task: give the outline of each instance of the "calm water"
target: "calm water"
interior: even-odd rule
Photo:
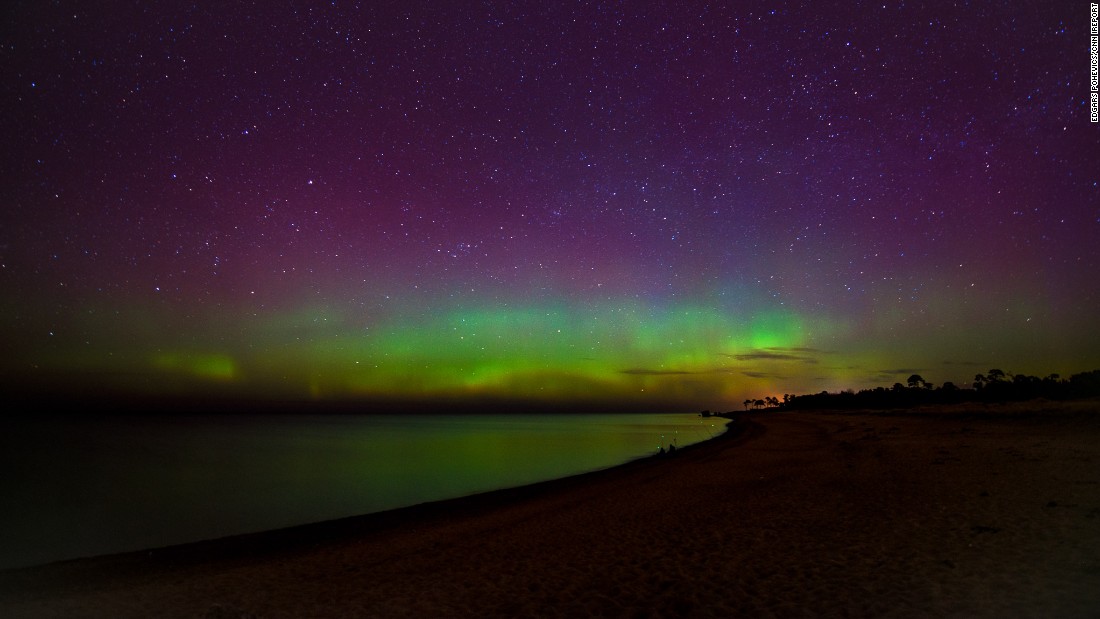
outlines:
[[[151,419],[134,416],[93,419],[74,417],[0,422],[0,499],[0,568],[160,546],[362,514],[604,468],[654,453],[660,444],[685,446],[723,433],[726,420],[687,415],[632,415],[342,416],[236,416],[189,416]]]

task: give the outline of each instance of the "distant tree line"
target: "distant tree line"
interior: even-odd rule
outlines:
[[[745,399],[744,404],[745,410],[772,409],[782,410],[894,408],[905,408],[922,405],[980,402],[991,403],[1021,401],[1043,398],[1051,400],[1065,400],[1100,397],[1100,369],[1076,374],[1064,379],[1055,373],[1042,378],[1021,374],[1012,374],[996,368],[984,374],[977,374],[969,387],[960,387],[948,381],[937,387],[918,374],[910,375],[906,384],[896,383],[891,387],[879,387],[857,391],[847,390],[836,393],[823,392],[815,394],[798,395],[784,394],[782,398]]]

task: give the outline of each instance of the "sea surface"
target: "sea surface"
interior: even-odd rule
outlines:
[[[724,433],[726,420],[689,414],[553,415],[263,415],[258,414],[151,417],[134,415],[97,417],[61,416],[2,419],[0,428],[0,569],[88,556],[144,549],[339,518],[557,478],[612,466],[655,453],[660,446],[686,446]]]

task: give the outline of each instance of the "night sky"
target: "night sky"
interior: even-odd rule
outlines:
[[[930,382],[966,385],[989,368],[1044,376],[1100,369],[1100,125],[1088,122],[1088,2],[788,3],[482,2],[35,2],[6,2],[0,32],[2,151],[0,155],[0,367],[8,389],[355,401],[372,399],[533,402],[553,406],[740,408],[743,398],[891,385],[917,372]]]

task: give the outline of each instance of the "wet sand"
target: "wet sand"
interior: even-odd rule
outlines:
[[[322,524],[198,544],[0,572],[0,617],[1100,617],[1100,401],[851,413],[746,413],[730,434],[666,455],[567,479]]]

